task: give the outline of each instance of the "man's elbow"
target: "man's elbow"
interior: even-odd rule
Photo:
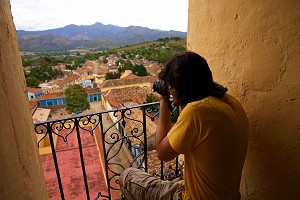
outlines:
[[[157,156],[159,160],[167,162],[168,161],[170,161],[179,155],[172,147],[170,144],[168,139],[166,138],[159,143],[157,141],[156,146]]]
[[[176,153],[173,149],[174,153],[172,151],[168,151],[157,148],[156,150],[157,154],[157,158],[161,161],[167,162],[172,160],[176,157],[178,156],[177,151]]]
[[[157,151],[157,158],[161,161],[167,162],[172,160],[174,158],[171,158],[166,155],[163,154],[165,153],[159,153],[159,151]]]

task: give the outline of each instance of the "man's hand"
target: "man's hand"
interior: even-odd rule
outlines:
[[[160,104],[162,101],[166,101],[166,97],[165,97],[158,93],[154,91],[151,92],[152,94],[156,99]]]

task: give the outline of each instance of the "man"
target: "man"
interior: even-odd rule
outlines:
[[[184,52],[173,57],[169,60],[158,77],[165,82],[173,99],[174,105],[179,106],[181,112],[176,123],[171,127],[169,108],[165,97],[155,92],[152,93],[160,103],[160,112],[156,134],[156,149],[159,160],[168,161],[173,159],[180,154],[184,154],[185,163],[184,166],[184,181],[178,182],[171,182],[159,180],[140,170],[131,168],[125,170],[120,177],[120,183],[121,189],[126,199],[185,199],[202,200],[225,199],[227,200],[240,199],[240,194],[239,189],[242,170],[247,150],[248,142],[248,134],[249,126],[246,114],[239,102],[231,96],[226,94],[227,89],[213,81],[212,74],[205,59],[193,52]]]

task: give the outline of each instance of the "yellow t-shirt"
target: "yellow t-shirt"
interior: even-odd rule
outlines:
[[[180,114],[178,120],[169,132],[167,136],[173,149],[180,154],[184,154],[185,160],[184,170],[185,190],[183,197],[185,199],[202,200],[225,199],[235,199],[239,197],[239,189],[242,170],[246,154],[248,143],[248,136],[249,126],[248,119],[241,105],[232,97],[226,94],[221,98],[216,98],[211,96],[201,100],[187,104]]]

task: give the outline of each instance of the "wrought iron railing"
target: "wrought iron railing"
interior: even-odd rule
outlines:
[[[148,138],[153,132],[153,125],[158,113],[158,103],[149,103],[136,106],[127,107],[78,116],[68,118],[49,121],[35,124],[34,128],[38,138],[38,144],[41,148],[42,141],[48,140],[50,146],[57,179],[57,188],[59,188],[61,199],[65,199],[66,188],[62,181],[60,170],[60,164],[58,161],[57,156],[59,149],[58,142],[68,143],[72,137],[78,147],[82,176],[86,199],[115,199],[122,198],[119,186],[118,178],[124,169],[128,167],[136,167],[148,172],[165,180],[170,180],[182,176],[183,162],[177,158],[173,161],[166,163],[155,160],[155,154],[149,154],[149,143]],[[99,153],[99,157],[103,165],[104,176],[102,180],[97,180],[104,184],[105,182],[105,191],[99,187],[96,195],[92,196],[90,190],[89,172],[86,168],[85,162],[89,155],[84,154],[83,149],[92,143],[86,141],[87,136],[95,140]],[[65,152],[61,150],[61,155]]]

